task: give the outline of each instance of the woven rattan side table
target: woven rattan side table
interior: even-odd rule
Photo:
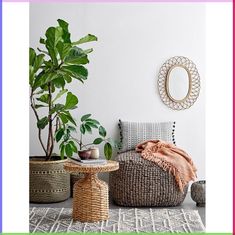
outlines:
[[[109,206],[108,187],[107,183],[99,179],[98,178],[98,173],[105,172],[116,171],[119,167],[119,163],[115,161],[108,161],[108,163],[104,165],[92,166],[87,166],[71,163],[71,162],[64,164],[64,169],[71,173],[84,173],[84,178],[79,180],[74,184],[73,201],[73,219],[78,220],[82,222],[95,222],[105,220],[107,220],[109,216]]]

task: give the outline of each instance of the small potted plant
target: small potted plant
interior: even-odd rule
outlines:
[[[74,153],[79,155],[80,159],[88,159],[91,157],[91,153],[93,149],[91,146],[98,145],[104,142],[104,155],[107,160],[111,159],[113,151],[113,148],[117,148],[118,143],[110,138],[107,138],[107,133],[104,127],[100,123],[100,122],[95,119],[91,118],[91,114],[86,114],[81,117],[80,121],[81,121],[79,130],[80,134],[80,139],[77,138],[71,133],[76,131],[76,129],[69,125],[62,126],[56,133],[56,141],[61,142],[59,146],[60,150],[60,155],[62,156],[67,155],[65,156],[71,157]],[[98,131],[99,137],[95,138],[91,143],[84,144],[83,139],[84,134],[92,134],[93,129]]]
[[[32,48],[29,49],[29,74],[30,96],[30,104],[36,119],[36,125],[38,129],[38,139],[45,156],[36,156],[30,158],[30,201],[44,203],[61,201],[67,199],[70,195],[70,175],[64,171],[63,166],[64,162],[67,161],[64,154],[57,155],[53,152],[55,144],[55,133],[57,139],[62,126],[69,125],[67,132],[76,128],[76,122],[70,111],[77,108],[78,100],[76,95],[66,89],[66,85],[77,80],[84,83],[88,76],[88,70],[83,66],[89,63],[88,57],[88,53],[92,52],[92,49],[82,50],[78,45],[97,40],[95,36],[90,34],[76,41],[72,42],[70,38],[70,33],[68,27],[68,23],[63,20],[59,19],[57,27],[50,27],[46,30],[45,39],[41,38],[40,42],[44,47],[44,49],[38,49],[38,53]],[[70,154],[71,148],[65,146],[65,152]],[[41,135],[44,130],[47,135],[46,141]],[[60,100],[65,97],[65,101]],[[43,112],[39,111],[43,108]]]

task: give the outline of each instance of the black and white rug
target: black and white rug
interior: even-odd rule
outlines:
[[[131,209],[110,209],[110,215],[109,220],[95,223],[89,223],[73,222],[72,217],[72,209],[68,208],[38,208],[34,207],[30,209],[30,233],[40,232],[44,233],[57,232],[92,232],[101,233],[112,232],[116,233],[123,232],[160,232],[177,233],[182,232],[186,233],[197,232],[203,232],[205,229],[198,212],[194,210],[172,209],[158,209],[154,208],[142,209],[137,208]]]

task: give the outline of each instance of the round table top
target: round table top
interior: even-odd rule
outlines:
[[[91,165],[93,166],[78,164],[72,162],[68,162],[64,164],[64,169],[69,172],[74,173],[80,172],[81,173],[94,173],[107,172],[114,171],[119,169],[119,163],[116,161],[109,160],[108,162],[107,160],[107,164],[99,165]]]

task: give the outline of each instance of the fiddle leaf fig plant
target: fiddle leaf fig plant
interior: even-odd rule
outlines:
[[[38,135],[39,141],[44,152],[46,160],[51,160],[56,139],[58,142],[63,136],[63,140],[67,142],[69,140],[68,144],[60,148],[61,153],[66,153],[67,157],[71,155],[71,151],[76,152],[77,148],[70,138],[70,132],[75,130],[76,124],[75,118],[71,115],[71,110],[76,109],[79,102],[77,96],[66,88],[67,84],[75,80],[77,80],[84,83],[88,76],[88,71],[84,65],[89,64],[88,54],[94,50],[91,48],[85,50],[77,46],[93,41],[97,41],[97,37],[93,35],[89,34],[79,40],[72,42],[71,39],[71,35],[68,28],[69,24],[61,19],[57,19],[58,25],[54,27],[49,27],[46,31],[45,38],[40,38],[40,42],[43,48],[37,48],[37,52],[34,48],[29,48],[29,74],[30,96],[30,104],[37,121]],[[46,141],[43,141],[41,132],[47,129],[47,136]],[[63,96],[65,98],[65,102],[60,101]],[[39,112],[42,108],[44,112]],[[61,155],[62,160],[65,155]],[[44,115],[39,114],[44,113]]]
[[[107,138],[107,134],[105,129],[100,123],[100,122],[95,119],[91,118],[91,114],[86,114],[81,117],[80,122],[79,133],[80,131],[80,137],[78,140],[75,136],[74,138],[73,131],[75,134],[76,130],[76,129],[69,125],[66,125],[60,128],[56,133],[56,140],[57,142],[61,141],[59,148],[60,148],[60,152],[61,156],[68,155],[66,156],[71,157],[73,154],[78,152],[78,148],[80,150],[86,149],[90,146],[94,145],[98,145],[102,143],[104,143],[104,154],[107,160],[111,159],[113,151],[113,148],[117,148],[118,147],[118,143],[110,138]],[[100,137],[95,138],[92,143],[84,144],[83,141],[83,136],[86,134],[92,134],[95,129],[99,136]]]

